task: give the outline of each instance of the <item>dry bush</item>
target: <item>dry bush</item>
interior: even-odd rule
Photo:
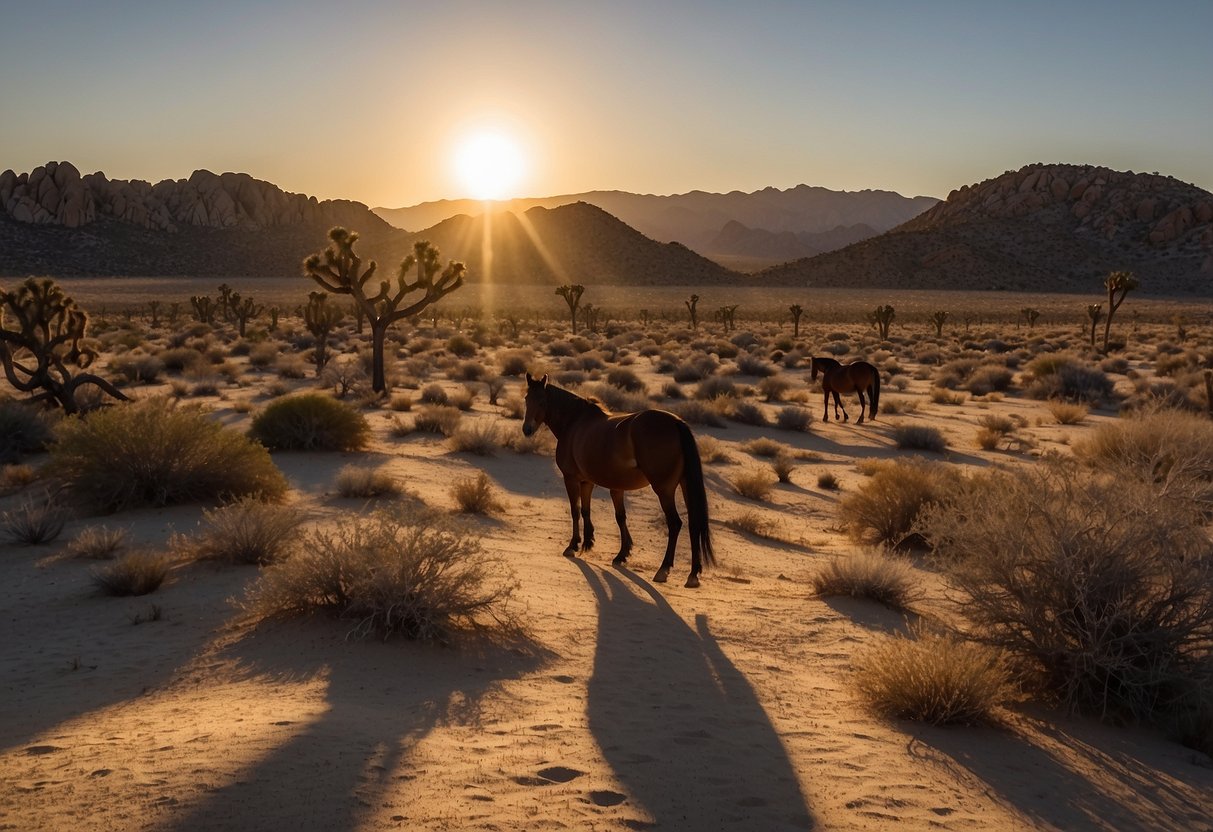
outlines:
[[[795,468],[795,460],[790,453],[783,452],[776,455],[771,461],[771,466],[772,470],[776,475],[779,483],[791,483],[790,475]]]
[[[876,550],[865,550],[851,554],[832,557],[812,578],[811,583],[816,593],[824,596],[846,596],[873,600],[891,608],[901,610],[908,609],[917,596],[913,571],[907,563]]]
[[[762,379],[756,388],[766,401],[770,403],[782,401],[784,397],[792,387],[792,383],[788,378],[777,375]]]
[[[917,720],[935,724],[978,724],[992,721],[994,713],[1013,693],[1010,675],[997,651],[946,635],[931,635],[918,632],[915,638],[887,635],[857,656],[854,681],[859,693],[877,711],[891,717]]]
[[[413,429],[420,432],[440,434],[449,437],[455,433],[461,423],[463,414],[457,409],[449,406],[430,405],[420,409],[414,418]]]
[[[764,501],[768,499],[774,484],[769,473],[762,469],[749,469],[734,476],[730,482],[736,492],[740,495],[749,499]]]
[[[777,412],[775,426],[781,430],[801,432],[807,431],[812,423],[813,418],[809,410],[802,407],[788,406],[782,408]]]
[[[1085,404],[1067,402],[1059,400],[1050,400],[1047,405],[1048,410],[1057,424],[1066,425],[1080,424],[1087,416],[1090,411]]]
[[[322,394],[307,393],[274,400],[252,419],[249,435],[267,448],[281,450],[321,450],[352,451],[364,448],[369,438],[369,427],[364,416],[352,407]]]
[[[788,446],[782,443],[767,437],[759,437],[743,444],[742,449],[755,456],[767,458],[772,458],[782,453],[787,454],[789,450]]]
[[[131,352],[112,358],[109,363],[109,371],[121,377],[129,383],[151,383],[156,381],[160,373],[164,371],[164,363],[156,356]]]
[[[351,634],[360,638],[372,634],[450,643],[462,632],[477,631],[517,635],[519,625],[508,607],[516,585],[509,579],[500,579],[504,568],[500,560],[485,556],[478,537],[470,530],[432,512],[396,505],[350,523],[344,523],[334,532],[314,532],[301,552],[287,561],[268,567],[250,589],[245,608],[256,617],[305,616],[324,610],[355,622]]]
[[[730,379],[723,377],[710,377],[699,383],[696,389],[695,398],[699,400],[713,400],[721,398],[734,398],[740,394],[735,383]]]
[[[733,460],[723,442],[715,437],[703,435],[696,438],[701,461],[706,464],[731,463]]]
[[[96,568],[92,573],[92,582],[103,594],[115,596],[138,596],[151,593],[161,586],[168,574],[171,560],[164,554],[144,551],[133,551],[101,567]]]
[[[411,410],[413,405],[413,399],[411,394],[403,392],[392,394],[389,404],[390,409],[397,412],[406,412]]]
[[[504,400],[501,405],[501,412],[503,417],[512,420],[522,420],[525,414],[525,400],[520,397],[511,395]]]
[[[736,363],[738,370],[741,374],[766,378],[777,375],[780,370],[763,359],[750,353],[743,353],[736,358]]]
[[[68,544],[67,551],[71,556],[84,559],[111,560],[126,546],[128,531],[124,528],[111,528],[103,526],[90,526],[81,530]]]
[[[948,464],[898,460],[878,462],[873,468],[870,478],[842,500],[839,507],[840,524],[857,540],[875,545],[898,546],[913,532],[920,513],[928,506],[942,499],[959,485],[960,475]]]
[[[632,393],[643,392],[646,390],[646,385],[633,370],[625,368],[612,368],[607,375],[607,383],[613,386]]]
[[[219,508],[204,511],[201,531],[191,540],[177,535],[171,546],[185,557],[202,560],[214,560],[236,564],[269,564],[285,559],[292,553],[300,535],[300,514],[292,508],[263,502],[253,497],[248,497]]]
[[[53,541],[61,532],[68,518],[67,511],[47,494],[43,494],[40,498],[26,497],[15,507],[0,513],[0,538],[22,545],[39,545]]]
[[[444,388],[439,383],[431,383],[422,389],[419,397],[421,402],[425,404],[436,405],[447,405],[449,397]]]
[[[1096,404],[1111,400],[1114,388],[1113,383],[1103,371],[1072,355],[1060,354],[1041,355],[1030,362],[1027,368],[1027,377],[1031,380],[1026,389],[1029,396],[1040,399],[1059,399]]]
[[[534,352],[529,349],[510,349],[498,353],[497,360],[501,375],[515,377],[523,375],[534,362]]]
[[[58,428],[47,472],[64,485],[75,498],[99,510],[111,512],[147,505],[156,506],[256,494],[269,499],[281,497],[288,485],[263,446],[209,418],[196,408],[176,407],[165,398],[115,405],[87,416],[65,419]]]
[[[340,497],[366,499],[398,495],[403,492],[403,488],[395,477],[382,468],[374,468],[352,464],[340,468],[335,479],[335,487]]]
[[[461,426],[449,437],[448,444],[453,452],[465,452],[474,454],[478,456],[492,456],[501,445],[502,441],[500,429],[495,422],[483,418],[470,424]]]
[[[936,453],[943,453],[947,447],[946,441],[941,431],[933,426],[921,425],[900,424],[893,427],[892,436],[897,448],[904,450],[923,450]]]
[[[819,474],[816,481],[818,487],[824,490],[838,490],[840,486],[837,476],[831,472],[826,471]]]
[[[450,492],[459,512],[483,515],[495,514],[503,510],[504,506],[497,494],[496,488],[486,473],[480,471],[477,475],[466,477],[456,481],[451,487]]]
[[[963,404],[966,399],[966,393],[952,392],[944,388],[937,387],[933,387],[929,393],[929,397],[932,403],[953,406]]]
[[[920,408],[919,401],[915,400],[896,397],[882,398],[880,405],[880,415],[887,415],[910,414],[917,412]]]
[[[727,423],[721,413],[719,408],[708,402],[692,400],[673,403],[670,407],[670,411],[688,423],[720,428],[726,427]]]
[[[7,492],[21,489],[31,484],[37,479],[38,473],[32,466],[25,464],[9,464],[0,466],[0,492]]]
[[[965,382],[965,387],[973,396],[984,396],[994,392],[1002,392],[1010,388],[1014,378],[1014,374],[1004,366],[987,364],[974,371]]]
[[[764,539],[782,541],[776,521],[766,517],[754,510],[747,510],[724,523],[725,526],[739,532]]]
[[[16,401],[0,399],[0,464],[16,462],[25,454],[41,451],[47,447],[52,437],[52,425],[51,418],[46,411],[30,404]]]
[[[1189,708],[1202,687],[1213,682],[1213,551],[1198,504],[1173,481],[1161,483],[1104,474],[1086,474],[1073,465],[1055,461],[1024,472],[975,478],[923,514],[920,527],[941,559],[950,565],[950,579],[961,595],[960,609],[983,639],[1015,656],[1041,687],[1071,708],[1105,717],[1162,721]]]
[[[1089,465],[1131,478],[1164,481],[1179,478],[1193,479],[1203,484],[1213,484],[1213,422],[1203,416],[1177,411],[1165,410],[1133,416],[1101,425],[1092,432],[1087,439],[1075,445],[1074,454]]]
[[[502,444],[519,454],[551,455],[555,448],[555,439],[550,431],[539,431],[529,437],[525,436],[521,431],[509,431]]]
[[[744,424],[761,427],[769,425],[769,421],[761,405],[748,400],[738,400],[734,401],[728,401],[725,411],[729,419]]]

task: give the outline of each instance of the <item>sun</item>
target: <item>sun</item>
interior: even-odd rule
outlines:
[[[453,158],[455,175],[472,198],[485,201],[506,199],[516,195],[513,190],[521,183],[526,167],[523,154],[517,142],[504,132],[486,131],[467,136],[456,146]]]

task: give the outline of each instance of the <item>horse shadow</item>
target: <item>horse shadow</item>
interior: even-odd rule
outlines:
[[[693,630],[651,586],[624,568],[612,573],[577,561],[598,602],[598,638],[588,692],[587,714],[590,731],[628,796],[660,825],[688,829],[749,828],[806,830],[815,824],[793,765],[776,731],[748,681],[723,653],[704,615],[698,615]]]
[[[284,684],[323,678],[325,686],[320,714],[262,757],[250,763],[227,784],[210,792],[159,827],[166,830],[284,829],[353,829],[388,807],[407,821],[410,808],[407,761],[414,746],[436,727],[449,722],[475,722],[480,701],[501,681],[518,678],[533,671],[544,659],[539,651],[488,643],[464,646],[457,650],[424,645],[371,641],[345,642],[329,621],[316,621],[261,625],[219,652],[236,661],[248,677]]]

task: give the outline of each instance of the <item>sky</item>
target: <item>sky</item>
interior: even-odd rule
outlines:
[[[393,208],[474,194],[452,158],[461,142],[486,130],[510,138],[523,162],[510,196],[543,196],[606,189],[661,194],[817,185],[839,190],[883,189],[932,197],[1034,162],[1087,163],[1171,175],[1213,191],[1213,0],[881,2],[718,2],[714,0],[443,2],[223,2],[72,2],[0,0],[5,34],[0,56],[0,167],[24,172],[50,160],[69,160],[85,173],[150,180],[187,178],[194,169],[245,172],[293,192]]]

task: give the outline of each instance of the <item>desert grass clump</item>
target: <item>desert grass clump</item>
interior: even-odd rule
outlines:
[[[161,553],[144,551],[134,551],[93,570],[91,578],[94,586],[105,595],[118,596],[139,596],[148,594],[159,588],[167,577],[171,565],[169,557]]]
[[[743,444],[743,449],[747,452],[755,456],[766,458],[772,458],[782,454],[787,454],[789,449],[787,445],[767,437],[759,437]]]
[[[450,644],[469,632],[514,636],[520,629],[510,605],[516,585],[510,578],[502,579],[503,563],[486,555],[475,532],[437,513],[407,506],[393,505],[331,531],[314,531],[299,554],[284,562],[268,567],[249,591],[244,608],[256,618],[305,616],[324,611],[354,622],[350,635],[406,638]]]
[[[32,466],[25,464],[6,464],[0,466],[0,494],[21,489],[33,483],[38,478],[38,473]]]
[[[25,454],[44,450],[51,440],[53,433],[52,423],[45,411],[26,403],[0,398],[0,464],[16,462]]]
[[[763,501],[768,499],[774,485],[771,476],[766,470],[754,468],[735,474],[730,483],[738,495],[754,500]]]
[[[500,428],[495,422],[486,419],[482,419],[460,427],[449,437],[449,445],[452,451],[471,453],[478,456],[493,456],[502,443]]]
[[[733,398],[739,396],[739,391],[733,381],[727,378],[712,376],[699,383],[696,389],[695,398],[701,400],[713,400],[726,397]]]
[[[986,723],[993,720],[995,711],[1009,699],[1013,692],[1010,671],[997,651],[947,634],[926,634],[920,631],[913,637],[887,636],[858,655],[853,682],[861,696],[878,712],[891,717],[921,721],[936,725]]]
[[[776,415],[775,426],[781,430],[799,432],[804,432],[808,430],[812,422],[813,417],[808,409],[795,406],[787,406],[780,409]]]
[[[729,419],[743,424],[761,427],[769,426],[769,420],[760,404],[747,400],[731,401],[727,406],[726,411]]]
[[[700,435],[696,441],[701,461],[707,464],[729,463],[733,461],[724,443],[715,437],[704,435]]]
[[[1085,404],[1069,402],[1058,400],[1049,400],[1046,407],[1056,423],[1062,425],[1072,425],[1081,423],[1088,415],[1089,409]]]
[[[70,555],[77,558],[99,560],[112,560],[127,544],[128,532],[126,528],[110,528],[102,524],[101,526],[89,526],[83,529],[68,543],[67,550]]]
[[[624,367],[615,367],[608,372],[606,378],[608,384],[628,392],[635,393],[644,392],[647,386],[634,371]]]
[[[904,450],[923,450],[935,453],[943,453],[947,447],[946,441],[941,431],[933,426],[925,425],[900,424],[893,427],[892,436],[897,448]]]
[[[927,507],[941,500],[959,485],[960,475],[951,467],[942,463],[896,460],[882,461],[873,469],[869,479],[842,500],[839,509],[840,523],[856,540],[873,545],[895,546],[916,544],[920,538],[914,531],[920,515]]]
[[[786,484],[791,482],[791,474],[796,466],[795,460],[790,453],[782,452],[775,455],[771,460],[771,466],[772,470],[776,475],[779,482]]]
[[[420,409],[414,418],[413,429],[420,432],[439,434],[449,437],[455,433],[461,423],[463,415],[458,409],[450,406],[429,405]]]
[[[138,402],[119,404],[86,416],[65,419],[56,430],[56,443],[51,447],[48,474],[64,486],[73,497],[99,511],[114,512],[141,506],[157,506],[257,494],[267,499],[276,499],[287,491],[287,482],[264,448],[238,432],[225,428],[194,407],[175,407],[169,399],[155,398]]]
[[[431,383],[423,388],[420,393],[420,401],[425,404],[436,405],[444,405],[448,404],[449,397],[444,388],[439,383]]]
[[[400,495],[404,491],[398,480],[384,469],[352,464],[349,464],[338,470],[334,483],[338,495],[344,498],[352,498],[367,499]]]
[[[818,488],[823,490],[834,491],[840,488],[839,480],[835,474],[828,471],[819,473],[816,481]]]
[[[44,494],[40,498],[26,497],[15,507],[0,513],[0,538],[21,545],[39,545],[53,541],[61,532],[68,518],[67,510],[48,495]]]
[[[317,450],[352,451],[364,448],[369,438],[369,427],[365,418],[359,411],[326,395],[314,393],[304,393],[275,400],[254,417],[248,434],[267,448],[275,450]]]
[[[1074,448],[1076,457],[1095,468],[1132,479],[1164,482],[1188,479],[1205,484],[1213,484],[1213,422],[1204,416],[1178,411],[1163,410],[1137,415],[1101,425]]]
[[[1012,435],[1016,428],[1015,422],[1008,417],[991,414],[986,414],[979,418],[978,423],[980,425],[976,439],[978,446],[985,450],[994,450],[1005,439]]]
[[[1105,372],[1073,356],[1062,354],[1040,355],[1027,365],[1027,375],[1030,381],[1027,387],[1027,394],[1036,399],[1060,399],[1097,405],[1113,398],[1114,385]]]
[[[397,392],[392,395],[389,401],[389,408],[394,411],[399,412],[407,412],[411,410],[413,406],[413,399],[411,393],[401,392]]]
[[[212,560],[235,564],[255,564],[264,565],[285,559],[293,552],[300,536],[300,514],[291,507],[263,502],[253,497],[246,497],[228,505],[204,511],[201,530],[195,538],[187,539],[178,536],[173,542],[173,547],[187,557],[200,560]]]
[[[777,523],[772,519],[765,517],[756,510],[746,510],[723,523],[727,527],[745,534],[764,539],[782,541]]]
[[[764,378],[775,376],[779,373],[777,368],[763,359],[750,353],[742,353],[735,359],[738,370],[742,374]]]
[[[451,487],[450,492],[459,512],[482,515],[489,515],[502,511],[504,506],[499,497],[496,488],[486,473],[480,471],[477,475],[466,477],[456,481]]]
[[[939,387],[933,387],[929,393],[929,397],[932,403],[955,406],[962,404],[966,401],[966,394],[961,392],[953,392],[945,388]]]
[[[688,423],[720,428],[727,427],[727,422],[718,408],[709,402],[692,400],[673,403],[670,407],[671,411]]]
[[[873,600],[893,609],[908,610],[917,595],[913,570],[907,563],[877,550],[864,550],[856,553],[832,557],[810,580],[815,592],[823,596],[843,596]]]
[[[923,514],[921,526],[939,558],[950,566],[950,580],[959,594],[960,609],[984,640],[1018,659],[1028,678],[1067,707],[1106,718],[1164,723],[1189,709],[1213,680],[1213,552],[1199,504],[1172,482],[1154,482],[1087,472],[1059,460],[1016,473],[976,478]]]

